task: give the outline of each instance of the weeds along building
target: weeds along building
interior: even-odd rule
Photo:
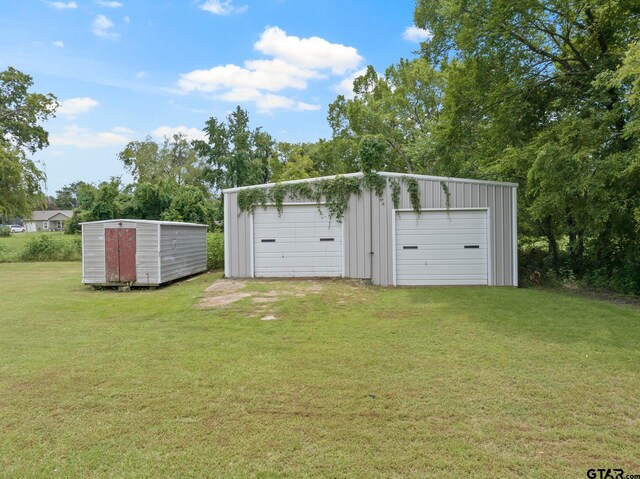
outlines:
[[[207,270],[207,225],[188,223],[159,221],[124,219],[82,223],[82,280],[84,284],[99,286],[131,285],[136,286],[155,286]]]
[[[235,188],[224,190],[225,276],[235,278],[264,277],[339,277],[369,279],[376,285],[472,285],[517,286],[517,185],[512,183],[379,172],[371,174],[358,173]]]

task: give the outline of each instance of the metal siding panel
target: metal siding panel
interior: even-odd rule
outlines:
[[[391,233],[391,218],[393,207],[390,191],[390,189],[387,185],[384,192],[384,199],[381,220],[381,238],[382,242],[381,247],[381,271],[380,284],[383,286],[387,286],[392,283],[392,274],[393,270],[391,246],[392,242]],[[407,195],[407,201],[409,201],[408,194]]]
[[[365,260],[364,255],[366,254],[364,244],[365,234],[365,223],[364,193],[356,196],[356,217],[357,215],[356,240],[354,243],[354,247],[352,251],[355,258],[355,268],[352,272],[351,277],[359,278],[363,277]]]
[[[158,223],[136,223],[136,239],[137,247],[136,256],[137,284],[157,284],[161,283],[160,273],[158,265],[159,254],[158,247]]]
[[[106,282],[105,269],[105,249],[104,228],[103,224],[94,224],[88,223],[83,226],[83,246],[84,252],[83,265],[84,273],[83,282],[87,284],[98,284]]]
[[[202,227],[174,225],[162,225],[160,229],[160,243],[161,283],[171,281],[204,271],[207,267],[206,237],[207,229]]]
[[[371,278],[371,256],[370,252],[372,251],[371,240],[371,204],[373,192],[369,191],[365,197],[363,194],[364,216],[364,236],[362,257],[364,262],[363,272],[361,278]]]
[[[237,193],[230,193],[229,214],[231,222],[230,227],[230,242],[229,246],[230,250],[230,271],[231,277],[240,277],[239,263],[238,261],[239,255],[238,248],[240,247],[239,234],[239,221],[237,197]]]

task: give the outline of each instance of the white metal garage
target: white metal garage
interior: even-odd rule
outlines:
[[[281,216],[275,207],[257,208],[253,216],[253,253],[254,262],[253,269],[255,277],[335,277],[343,275],[343,253],[342,224],[330,220],[327,211],[319,211],[317,205],[284,205]]]
[[[396,211],[395,220],[395,241],[394,252],[395,274],[394,283],[400,285],[489,285],[488,270],[488,209],[466,209],[464,210],[428,210],[417,213],[412,210]]]
[[[513,183],[385,172],[378,172],[383,188],[373,190],[367,186],[363,173],[350,173],[336,177],[310,178],[279,183],[234,187],[224,191],[225,276],[230,278],[269,277],[342,276],[348,278],[370,279],[375,285],[469,285],[518,286],[517,209],[517,185]],[[320,191],[332,191],[337,179],[358,183],[360,188],[349,195],[340,221],[318,212],[317,203],[324,209],[335,200]],[[278,197],[285,205],[280,217],[273,203]]]

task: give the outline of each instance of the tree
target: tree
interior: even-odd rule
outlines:
[[[79,202],[78,198],[80,190],[90,185],[82,181],[77,181],[64,186],[59,190],[56,191],[55,202],[58,208],[63,209],[74,209],[79,206]]]
[[[273,174],[272,180],[276,182],[283,181],[308,178],[318,176],[314,163],[309,154],[310,144],[293,144],[285,142],[280,142],[277,147],[278,153],[278,158],[274,157],[271,162]]]
[[[354,98],[350,99],[340,96],[330,105],[328,119],[333,131],[333,140],[350,138],[359,146],[363,137],[375,137],[383,143],[386,149],[380,169],[389,171],[418,172],[429,171],[431,158],[413,147],[416,143],[429,137],[438,119],[442,103],[443,85],[443,76],[424,59],[404,60],[388,68],[382,78],[372,67],[368,67],[366,73],[354,81]]]
[[[46,203],[41,190],[41,185],[45,178],[43,173],[37,166],[34,161],[26,158],[23,151],[6,143],[0,142],[0,216],[6,217],[13,216],[29,217],[35,206]]]
[[[0,210],[3,215],[14,215],[28,217],[36,206],[43,201],[42,186],[46,178],[44,173],[35,162],[26,157],[26,152],[33,153],[48,145],[48,133],[38,123],[53,115],[58,104],[54,96],[28,92],[33,83],[31,77],[9,66],[8,70],[0,72]]]
[[[161,144],[156,143],[151,137],[147,137],[143,140],[130,142],[118,155],[119,159],[123,162],[126,170],[130,172],[137,182],[159,182],[165,180],[169,180],[179,185],[191,185],[203,187],[205,168],[200,162],[191,143],[185,135],[179,133],[170,137],[165,137]]]
[[[271,136],[260,128],[251,131],[249,127],[249,117],[247,112],[239,106],[227,117],[226,123],[211,117],[206,123],[204,130],[207,137],[206,141],[199,140],[194,142],[194,147],[200,159],[207,165],[205,177],[211,188],[217,191],[226,188],[269,182],[271,174],[269,167],[271,159],[275,152],[275,144]]]
[[[640,4],[630,1],[577,3],[567,0],[513,2],[506,0],[487,2],[479,0],[418,0],[415,13],[416,25],[430,30],[434,37],[421,45],[422,57],[442,71],[446,79],[440,119],[427,141],[417,143],[416,147],[434,153],[436,170],[449,174],[465,174],[493,179],[517,180],[521,186],[520,230],[526,234],[547,236],[552,264],[559,266],[559,237],[569,238],[569,263],[576,272],[604,270],[611,279],[630,264],[637,264],[637,246],[636,209],[640,203],[638,181],[638,137],[634,134],[637,109],[633,101],[640,67],[635,47],[640,27]],[[640,274],[636,274],[636,287],[640,291]]]

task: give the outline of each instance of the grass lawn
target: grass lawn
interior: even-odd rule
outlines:
[[[35,232],[33,233],[15,233],[8,237],[0,237],[0,262],[12,262],[20,260],[20,255],[29,241],[35,239],[42,237],[49,237],[57,243],[73,244],[74,238],[79,238],[79,235],[66,235],[61,232]]]
[[[197,308],[205,288],[221,275],[210,274],[159,290],[124,293],[91,290],[80,286],[80,263],[0,264],[0,477],[354,477],[585,477],[588,468],[623,468],[627,474],[640,472],[640,311],[554,292],[505,288],[439,288],[385,289],[329,280],[305,294],[275,297],[277,301],[259,304],[249,297],[222,309]],[[248,282],[247,290],[265,293],[298,288],[301,282],[255,282]],[[263,312],[272,313],[278,320],[260,321]]]

